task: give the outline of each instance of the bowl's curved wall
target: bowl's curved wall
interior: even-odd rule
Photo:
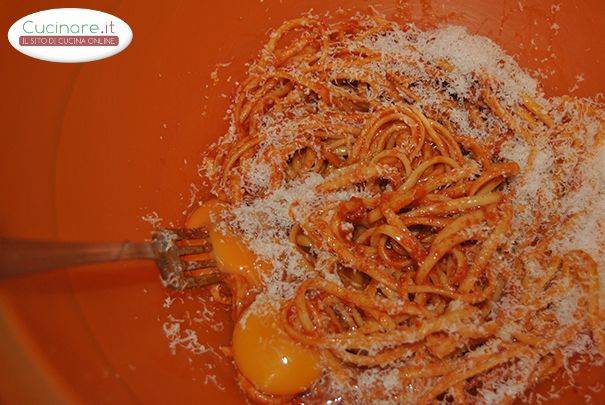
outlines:
[[[227,128],[223,117],[236,81],[244,76],[244,63],[254,57],[269,29],[312,8],[316,14],[343,9],[367,9],[362,1],[263,1],[226,0],[215,2],[113,2],[102,6],[86,1],[78,6],[102,9],[127,21],[135,34],[130,48],[113,58],[79,65],[54,64],[30,59],[3,43],[1,68],[5,78],[3,110],[4,129],[0,176],[6,190],[0,202],[0,229],[1,235],[79,240],[145,239],[152,227],[140,218],[155,211],[166,222],[180,223],[200,180],[196,174],[200,153]],[[242,400],[230,376],[231,366],[210,351],[199,356],[178,348],[172,356],[162,326],[176,322],[168,316],[189,321],[203,305],[195,294],[185,294],[168,309],[162,306],[166,295],[152,266],[141,262],[63,271],[1,283],[0,352],[6,360],[0,363],[0,400],[18,402],[67,397],[97,402],[128,403],[137,400],[148,403],[179,402],[195,399],[233,404]],[[377,8],[388,15],[417,22],[422,25],[446,22],[468,26],[471,32],[489,36],[532,69],[540,68],[548,77],[544,83],[548,95],[565,94],[577,84],[576,95],[593,95],[605,89],[605,22],[605,3],[599,0],[539,1],[415,0],[403,2],[384,0]],[[208,347],[229,343],[229,319],[224,310],[215,315],[224,325],[224,331],[213,331],[206,322],[189,322]],[[35,6],[13,2],[4,16],[6,30],[14,20],[37,10]],[[585,375],[594,382],[604,373]],[[580,399],[584,392],[567,394]]]

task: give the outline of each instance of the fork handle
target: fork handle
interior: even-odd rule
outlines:
[[[129,242],[115,243],[98,243],[52,242],[18,239],[0,238],[0,278],[41,272],[53,269],[122,260],[143,259],[151,259],[155,258],[151,243],[142,242],[138,243]]]

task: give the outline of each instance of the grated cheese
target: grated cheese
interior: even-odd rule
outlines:
[[[545,98],[536,80],[489,38],[469,34],[464,27],[446,26],[423,32],[412,25],[404,27],[393,25],[361,40],[345,40],[345,49],[353,53],[367,50],[378,54],[378,58],[360,67],[336,61],[327,85],[334,92],[347,90],[332,83],[342,79],[379,81],[390,71],[415,80],[410,87],[419,98],[412,103],[453,128],[453,132],[491,143],[496,134],[506,140],[493,149],[497,158],[518,163],[522,171],[505,186],[514,191],[512,232],[506,238],[494,266],[496,275],[503,275],[513,267],[510,257],[522,257],[534,247],[527,236],[539,233],[553,238],[548,247],[554,254],[563,254],[572,249],[583,249],[598,261],[601,284],[605,285],[605,152],[600,123],[603,117],[582,116],[583,105],[577,99]],[[255,123],[261,135],[254,156],[232,171],[239,175],[242,188],[251,196],[225,214],[219,226],[232,228],[243,237],[249,248],[262,260],[271,262],[273,270],[263,278],[265,288],[241,319],[245,324],[247,314],[274,303],[292,298],[299,285],[311,275],[300,252],[289,242],[288,235],[295,222],[303,222],[310,211],[322,203],[347,200],[354,196],[365,196],[364,192],[356,187],[327,194],[317,194],[316,187],[327,179],[314,172],[294,180],[272,177],[272,173],[283,173],[286,160],[303,148],[314,148],[307,143],[310,132],[350,131],[352,139],[364,123],[337,116],[316,118],[321,112],[310,112],[295,105],[275,111],[270,109]],[[479,126],[465,106],[466,101],[475,104],[481,98],[479,82],[487,77],[496,100],[507,109],[521,108],[526,97],[533,99],[554,122],[553,129],[538,121],[521,129],[529,129],[533,137],[527,139],[487,109],[476,111],[483,125]],[[523,357],[514,361],[504,374],[500,368],[489,371],[477,396],[479,403],[493,404],[522,395],[528,387],[528,378],[537,362],[538,357]],[[356,387],[325,377],[320,381],[334,394],[380,388],[395,397],[431,387],[403,386],[396,369],[367,368],[357,376]],[[575,323],[582,293],[578,286],[568,285],[550,308],[560,326]],[[502,298],[489,311],[494,315],[500,311],[509,315],[526,310],[513,293],[521,288],[515,280],[504,285]],[[503,344],[514,342],[515,326],[511,323],[469,354],[469,358],[498,351]],[[594,349],[590,335],[580,334],[563,348],[566,361],[578,353],[591,353]],[[331,267],[330,255],[319,249],[315,268],[325,280],[341,283]],[[369,85],[366,95],[378,108],[391,107],[399,102]],[[237,139],[232,108],[225,117],[230,121],[227,134],[212,147],[220,152],[220,147]],[[543,265],[528,259],[524,268],[536,280],[545,272]],[[200,167],[200,172],[215,180],[220,169],[207,158]],[[288,74],[313,81],[318,76],[289,67]],[[291,90],[298,95],[311,96],[311,91],[306,88]],[[581,122],[580,129],[571,130],[565,126],[570,121]],[[181,326],[168,325],[168,332],[177,337]],[[466,304],[452,300],[448,310],[454,310]],[[462,325],[454,323],[448,329],[453,337]],[[361,25],[373,26],[373,21],[359,17]],[[537,70],[535,76],[545,77],[553,72]],[[579,74],[573,92],[585,77]],[[560,5],[552,5],[552,14],[559,11]],[[558,33],[559,25],[553,22],[551,29]],[[536,40],[532,38],[529,44],[537,50]],[[353,230],[345,225],[342,230],[346,233]],[[285,157],[276,152],[287,150]],[[478,228],[466,232],[484,232]]]
[[[273,299],[287,299],[293,296],[299,284],[310,275],[306,268],[303,257],[297,249],[288,240],[290,230],[294,224],[294,216],[303,222],[309,212],[322,203],[347,200],[354,196],[363,196],[359,190],[347,190],[326,194],[320,194],[314,189],[325,180],[320,174],[311,173],[299,179],[294,180],[282,186],[263,198],[255,199],[249,203],[245,202],[231,209],[219,227],[230,226],[242,235],[248,246],[260,259],[271,263],[273,271],[266,275],[264,281],[267,288],[266,294]]]

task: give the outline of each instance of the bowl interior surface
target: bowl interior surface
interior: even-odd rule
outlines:
[[[181,225],[192,201],[204,196],[196,168],[203,150],[225,132],[227,125],[223,118],[237,82],[243,80],[247,62],[256,56],[270,29],[309,10],[318,15],[343,9],[346,13],[369,10],[365,2],[348,0],[260,1],[223,0],[218,2],[112,2],[102,7],[91,2],[78,6],[101,9],[125,20],[135,33],[132,44],[121,54],[103,61],[73,65],[54,64],[30,59],[3,45],[3,66],[11,80],[6,90],[15,102],[6,111],[12,138],[2,153],[2,179],[11,191],[10,198],[0,201],[3,235],[68,240],[110,241],[147,239],[152,226],[140,218],[154,212],[167,224]],[[182,403],[201,399],[210,403],[238,404],[243,399],[234,381],[232,365],[219,354],[219,346],[229,344],[231,324],[228,311],[209,302],[205,291],[192,291],[168,298],[153,265],[142,261],[65,270],[1,282],[0,290],[3,373],[13,377],[0,379],[0,399],[14,402],[35,399],[83,399],[96,402]],[[531,69],[540,69],[548,76],[543,82],[547,96],[565,94],[578,83],[575,95],[593,95],[604,90],[605,3],[599,0],[569,1],[538,1],[414,0],[402,2],[384,0],[373,3],[377,10],[400,21],[412,21],[422,26],[448,23],[466,26],[470,32],[488,36]],[[604,367],[580,370],[576,389],[566,389],[557,402],[582,399],[588,385],[605,380]],[[187,329],[197,332],[199,354],[183,348],[190,340],[171,347],[165,333],[173,333],[179,324],[179,338],[186,339]],[[40,8],[15,3],[7,6],[10,22]],[[548,391],[550,383],[538,388]]]

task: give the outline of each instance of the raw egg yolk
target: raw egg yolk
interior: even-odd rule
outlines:
[[[320,377],[321,371],[319,353],[292,340],[278,325],[279,316],[278,311],[267,305],[260,308],[251,307],[248,311],[255,310],[244,315],[236,325],[233,334],[233,356],[239,371],[258,389],[264,393],[278,395],[294,395],[307,389]]]
[[[210,217],[213,213],[217,213],[221,211],[225,207],[218,200],[214,199],[205,202],[193,212],[190,215],[186,222],[186,227],[189,228],[208,227],[211,225],[212,221]]]
[[[257,286],[262,286],[261,275],[269,271],[272,266],[268,263],[258,259],[256,255],[244,244],[238,236],[234,235],[228,230],[217,230],[214,226],[210,226],[209,229],[210,240],[213,248],[213,254],[219,268],[223,273],[239,274],[245,276],[249,282]]]
[[[217,214],[226,207],[217,200],[211,200],[204,203],[196,210],[191,215],[186,224],[187,227],[192,228],[204,226],[208,228],[210,240],[212,247],[212,254],[221,272],[232,274],[238,274],[244,276],[251,283],[256,286],[262,286],[261,275],[267,273],[271,268],[270,263],[258,259],[255,253],[251,251],[241,239],[228,229],[224,229],[218,230],[211,218],[212,214]]]

